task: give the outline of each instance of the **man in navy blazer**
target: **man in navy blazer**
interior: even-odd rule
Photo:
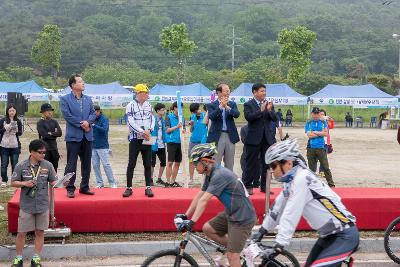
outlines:
[[[253,84],[252,91],[254,98],[248,101],[244,105],[244,114],[245,118],[248,122],[248,132],[244,143],[246,152],[245,159],[246,164],[242,176],[243,182],[247,189],[249,194],[253,194],[253,187],[259,172],[258,172],[262,163],[261,184],[261,192],[265,193],[266,189],[265,187],[266,173],[268,167],[265,163],[264,159],[267,149],[276,142],[274,134],[271,130],[271,123],[277,121],[278,117],[274,111],[272,103],[265,100],[266,96],[266,88],[264,84]]]
[[[217,145],[217,164],[220,164],[223,158],[225,167],[233,171],[235,151],[235,144],[240,140],[234,119],[239,117],[240,113],[235,102],[229,100],[230,90],[228,84],[219,84],[216,89],[216,92],[219,99],[213,102],[208,105],[208,110],[209,120],[211,120],[211,126],[209,130],[207,141],[208,143],[215,142]]]
[[[91,163],[93,134],[92,125],[94,123],[96,116],[91,98],[88,96],[82,94],[85,88],[84,80],[79,75],[75,74],[69,78],[69,85],[71,88],[71,93],[64,96],[60,97],[60,103],[61,111],[66,122],[66,132],[65,137],[67,152],[67,163],[64,174],[72,172],[76,172],[78,155],[81,160],[81,172],[82,178],[79,191],[81,194],[94,195],[94,192],[89,191],[89,181],[91,169]],[[74,198],[76,174],[71,178],[67,188],[67,196],[70,198]]]

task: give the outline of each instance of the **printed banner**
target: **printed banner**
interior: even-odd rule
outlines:
[[[111,95],[88,95],[92,100],[94,104],[98,104],[102,109],[121,109],[126,107],[128,103],[132,101],[133,100],[134,94],[115,94]],[[60,94],[52,94],[51,97],[51,101],[59,101]]]
[[[211,96],[181,96],[181,99],[182,103],[210,103],[211,101]],[[176,95],[149,95],[149,100],[152,102],[167,102],[172,103],[178,100]]]
[[[369,107],[378,106],[398,106],[399,103],[397,98],[310,98],[310,103],[316,105],[333,105],[354,106],[371,106]]]
[[[305,97],[266,97],[267,100],[271,102],[275,105],[306,105],[307,103],[307,98]],[[230,96],[230,100],[234,101],[239,104],[243,104],[249,100],[253,98],[254,97],[242,96]]]
[[[307,98],[301,97],[267,97],[267,101],[272,101],[276,105],[307,105]],[[209,103],[216,99],[214,95],[208,96],[181,96],[182,103]],[[150,95],[149,97],[150,101],[155,102],[167,102],[171,103],[177,100],[176,96],[170,95]],[[230,96],[230,100],[231,100],[239,104],[243,104],[254,97],[238,96]]]
[[[29,101],[39,101],[44,102],[49,101],[49,100],[51,93],[47,94],[39,93],[27,93],[22,95]],[[1,94],[0,95],[0,101],[7,101],[7,93],[3,93]]]

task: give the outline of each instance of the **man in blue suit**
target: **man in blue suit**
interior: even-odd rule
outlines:
[[[239,117],[240,113],[235,102],[229,100],[230,90],[228,84],[219,84],[216,89],[216,92],[218,96],[218,100],[215,101],[208,105],[208,110],[209,120],[211,120],[211,126],[209,130],[207,141],[209,143],[215,142],[217,145],[217,164],[220,164],[223,157],[225,167],[233,171],[235,151],[235,144],[240,140],[234,119]]]
[[[60,97],[60,103],[61,111],[66,122],[66,133],[65,137],[67,152],[67,163],[64,174],[72,172],[76,172],[78,155],[80,157],[81,163],[81,172],[82,178],[80,186],[79,193],[89,195],[94,195],[94,192],[89,190],[89,182],[91,167],[92,146],[93,136],[92,124],[95,122],[96,116],[92,101],[90,97],[83,94],[85,87],[84,81],[79,75],[75,74],[69,78],[69,85],[71,89],[71,93],[64,96]],[[75,186],[76,174],[71,178],[67,188],[67,195],[70,199],[75,197]]]

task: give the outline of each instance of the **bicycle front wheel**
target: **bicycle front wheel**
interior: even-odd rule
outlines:
[[[186,267],[199,267],[199,266],[193,258],[189,254],[185,253],[181,256],[179,255],[179,251],[176,249],[171,249],[169,250],[165,250],[157,252],[146,259],[141,266],[142,267],[181,267],[179,266]]]
[[[400,264],[400,216],[393,221],[391,223],[387,228],[385,231],[384,240],[384,247],[387,254],[394,262]]]
[[[263,259],[262,263],[259,267],[300,267],[300,265],[298,261],[295,256],[288,251],[283,249],[281,253],[275,255],[269,259]]]

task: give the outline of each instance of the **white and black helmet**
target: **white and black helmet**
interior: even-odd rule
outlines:
[[[265,164],[269,164],[276,161],[287,160],[293,160],[297,159],[300,154],[299,149],[299,147],[296,140],[294,139],[291,139],[280,142],[279,142],[271,146],[267,151],[265,155]]]

